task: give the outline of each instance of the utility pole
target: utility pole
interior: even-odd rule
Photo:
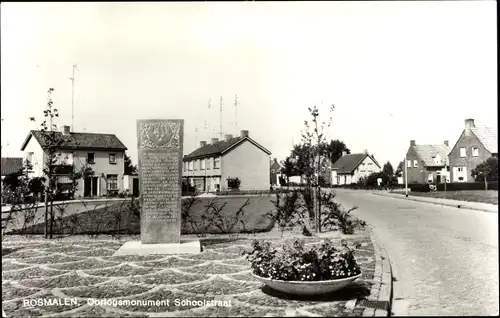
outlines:
[[[73,66],[72,72],[72,76],[70,79],[72,82],[72,119],[71,132],[74,132],[74,91],[75,73],[75,69],[77,69],[77,65],[75,63]]]
[[[406,154],[404,159],[405,173],[405,193],[407,198],[408,196],[408,188],[407,171],[408,166],[407,162],[407,159]]]
[[[223,105],[222,96],[220,98],[220,140],[223,140],[223,130],[222,126],[223,128],[222,119],[222,109]]]
[[[238,103],[237,96],[235,93],[235,104],[234,102],[235,110],[235,123],[236,131],[238,131],[238,127],[237,112],[237,107]]]

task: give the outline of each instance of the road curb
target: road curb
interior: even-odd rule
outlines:
[[[374,278],[373,279],[375,283],[371,286],[370,294],[367,298],[368,302],[375,305],[369,306],[374,308],[364,308],[362,316],[367,317],[390,317],[391,313],[393,293],[393,278],[391,265],[386,250],[379,244],[378,244],[374,236],[373,230],[371,230],[369,236],[374,248],[375,266]]]
[[[440,202],[430,201],[425,198],[408,196],[406,197],[402,195],[394,194],[380,193],[372,192],[372,194],[380,196],[389,197],[393,198],[413,201],[433,204],[438,205],[453,207],[457,208],[473,210],[492,213],[498,213],[498,206],[490,208],[484,208],[476,207],[467,203],[462,204],[458,204],[451,202]],[[442,199],[445,200],[447,199]]]

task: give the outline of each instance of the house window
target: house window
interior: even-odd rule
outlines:
[[[212,160],[209,158],[207,158],[206,161],[206,169],[209,170],[211,169],[211,164]]]
[[[463,167],[459,167],[457,168],[458,172],[463,172]]]
[[[472,156],[477,157],[479,156],[479,151],[478,147],[473,147],[472,150]]]
[[[206,160],[204,159],[201,160],[201,165],[200,169],[203,170],[207,169],[206,168]]]
[[[116,164],[116,155],[114,154],[109,154],[109,163],[112,164]]]
[[[109,191],[118,190],[118,175],[112,175],[108,174],[106,179],[107,183],[107,190]]]
[[[88,153],[87,156],[87,163],[90,164],[94,164],[95,162],[95,153]]]
[[[28,152],[26,158],[26,160],[30,162],[31,164],[33,161],[34,152]]]
[[[418,167],[418,160],[413,160],[413,167]]]
[[[410,168],[411,168],[412,164],[411,166],[411,160],[407,160],[407,167]]]
[[[214,169],[219,169],[220,167],[220,157],[216,158],[214,158]]]
[[[460,157],[462,158],[466,157],[466,149],[467,148],[463,147],[461,148],[460,149]]]

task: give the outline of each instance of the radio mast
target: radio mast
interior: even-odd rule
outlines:
[[[71,132],[74,132],[74,91],[75,73],[75,68],[77,71],[77,66],[75,63],[73,66],[72,72],[72,76],[70,79],[72,82],[72,117]]]

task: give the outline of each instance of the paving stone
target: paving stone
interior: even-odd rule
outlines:
[[[90,270],[85,270],[84,272],[89,275],[105,277],[128,277],[136,275],[147,275],[155,273],[159,271],[159,269],[151,268],[142,268],[136,267],[126,264],[124,265],[118,266],[110,268]]]
[[[61,292],[68,296],[72,297],[91,298],[97,299],[102,298],[107,298],[124,297],[143,293],[151,289],[153,287],[145,287],[137,284],[129,283],[124,281],[118,280],[112,280],[96,286],[83,286],[76,288],[67,288],[61,289]]]
[[[70,263],[58,264],[51,264],[47,266],[53,269],[72,270],[77,270],[98,269],[102,269],[115,266],[121,263],[115,262],[105,261],[97,259],[83,259],[85,260]]]
[[[185,274],[176,272],[168,271],[164,271],[156,274],[142,276],[138,277],[133,277],[127,278],[127,281],[134,283],[138,283],[142,284],[151,285],[165,284],[168,285],[188,283],[205,280],[211,276],[199,274]]]
[[[40,291],[40,289],[34,288],[24,288],[15,286],[9,282],[5,283],[7,284],[2,284],[2,301],[28,297]]]
[[[208,274],[229,274],[244,271],[249,269],[243,266],[239,266],[227,265],[215,263],[209,263],[209,264],[193,266],[192,267],[180,268],[181,271],[189,273]]]
[[[37,278],[46,276],[50,277],[50,276],[63,274],[68,271],[55,270],[43,269],[37,266],[35,267],[24,268],[17,270],[13,270],[5,272],[2,272],[2,280],[6,279],[13,280],[19,280],[29,278]]]
[[[170,258],[165,258],[160,260],[148,261],[141,261],[143,262],[135,261],[134,263],[141,266],[148,267],[166,268],[179,267],[193,266],[197,264],[199,264],[199,262],[195,260],[185,259],[174,257],[168,257]]]
[[[19,284],[26,287],[44,288],[47,289],[67,287],[86,286],[92,285],[104,282],[108,278],[92,277],[83,277],[73,272],[70,273],[65,275],[54,277],[48,276],[48,277],[32,279],[27,279],[19,281]]]
[[[214,279],[206,282],[192,284],[181,286],[175,287],[179,290],[200,295],[226,295],[243,293],[258,289],[261,284],[259,283],[250,281],[246,282],[242,282],[225,279],[218,277]]]

